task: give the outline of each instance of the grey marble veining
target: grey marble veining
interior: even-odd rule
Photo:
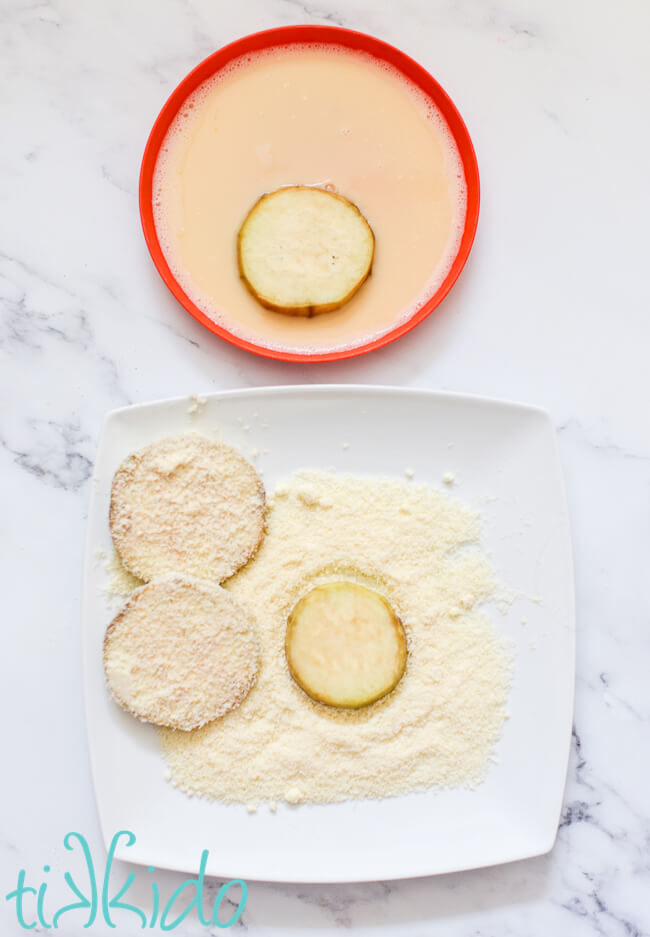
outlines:
[[[649,289],[646,221],[650,207],[647,49],[650,10],[639,2],[550,4],[535,0],[405,0],[400,5],[383,0],[247,0],[242,4],[188,0],[133,3],[4,0],[0,5],[0,393],[0,463],[3,497],[0,531],[4,576],[3,704],[10,716],[5,726],[0,868],[4,896],[22,866],[38,876],[45,863],[60,864],[63,834],[77,828],[102,852],[84,736],[79,644],[81,558],[92,461],[105,412],[126,403],[228,387],[320,381],[400,384],[485,394],[544,405],[555,419],[566,476],[575,552],[578,632],[575,722],[564,809],[553,853],[513,865],[414,881],[337,886],[251,885],[248,906],[235,931],[256,936],[351,933],[392,937],[547,937],[645,937],[650,934],[650,589]],[[293,22],[334,23],[374,33],[416,57],[442,82],[463,113],[477,149],[482,181],[482,211],[474,252],[454,291],[434,315],[400,342],[361,360],[328,366],[283,366],[246,355],[207,333],[173,301],[152,267],[138,226],[137,193],[139,162],[151,122],[176,83],[201,58],[239,34]],[[161,889],[169,893],[182,877],[160,871]],[[211,932],[194,921],[183,929],[189,935]],[[66,895],[52,880],[52,901]]]

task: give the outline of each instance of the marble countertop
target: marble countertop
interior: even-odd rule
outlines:
[[[265,0],[161,0],[137,3],[3,0],[0,39],[2,141],[0,145],[0,370],[4,642],[1,687],[4,714],[0,870],[3,897],[15,884],[19,867],[45,879],[42,865],[60,866],[64,833],[82,831],[98,856],[103,854],[90,776],[84,725],[79,633],[83,541],[93,459],[105,411],[129,403],[224,388],[304,382],[380,383],[478,393],[547,407],[559,433],[574,539],[577,597],[577,679],[574,735],[564,810],[556,846],[548,856],[500,867],[415,881],[347,886],[250,885],[249,902],[237,929],[255,935],[330,935],[339,931],[400,937],[496,937],[557,934],[640,937],[650,933],[650,614],[648,597],[650,490],[648,213],[650,209],[647,39],[650,9],[639,1],[546,3],[541,0],[425,0]],[[247,32],[293,22],[334,23],[370,32],[401,47],[436,75],[458,105],[474,139],[482,177],[482,210],[475,248],[458,284],[436,314],[397,344],[356,361],[317,366],[287,366],[249,356],[204,331],[170,297],[148,258],[137,216],[137,177],[146,134],[168,93],[195,63],[224,43]],[[9,903],[0,901],[3,934],[21,933]],[[51,875],[50,906],[64,901],[68,890]],[[171,890],[181,877],[160,872],[161,889]],[[189,919],[183,933],[209,933]],[[98,919],[94,932],[111,933]]]

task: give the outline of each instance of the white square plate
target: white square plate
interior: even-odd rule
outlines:
[[[116,831],[128,829],[137,835],[136,845],[117,849],[117,859],[197,873],[202,850],[209,849],[208,874],[254,880],[297,882],[336,882],[398,879],[479,867],[543,854],[553,846],[560,814],[570,741],[574,679],[574,601],[569,525],[554,431],[547,414],[534,408],[478,398],[412,390],[350,386],[311,386],[244,390],[210,395],[198,414],[189,414],[187,397],[115,410],[107,418],[97,455],[88,523],[83,629],[87,718],[90,752],[101,827],[107,846]],[[411,468],[417,481],[441,487],[444,473],[455,475],[452,492],[481,511],[484,521],[483,540],[501,582],[519,596],[505,613],[493,610],[494,625],[515,647],[515,670],[507,720],[488,778],[477,790],[433,791],[388,799],[326,805],[280,806],[275,816],[264,808],[250,816],[244,807],[188,798],[166,782],[156,731],[128,716],[113,703],[105,687],[101,653],[104,630],[111,616],[102,592],[107,578],[96,551],[112,549],[107,520],[112,475],[128,453],[161,437],[191,429],[212,431],[218,426],[220,439],[248,455],[259,449],[258,465],[268,488],[297,469],[312,467],[400,478]]]

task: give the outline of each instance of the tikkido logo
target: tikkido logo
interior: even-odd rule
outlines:
[[[58,929],[64,916],[62,931],[67,924],[78,926],[85,914],[84,929],[92,927],[99,919],[112,928],[125,924],[131,931],[138,918],[140,929],[159,927],[163,931],[174,930],[194,911],[202,925],[226,929],[237,923],[246,907],[248,892],[246,883],[239,879],[230,880],[221,886],[213,902],[210,918],[205,915],[204,894],[204,877],[209,854],[208,849],[202,852],[198,875],[181,883],[162,905],[158,883],[151,879],[151,910],[146,912],[135,904],[122,901],[136,879],[135,872],[130,872],[121,886],[112,895],[111,874],[114,856],[120,838],[125,837],[127,847],[133,846],[137,838],[131,831],[120,831],[113,836],[104,866],[100,889],[91,852],[85,837],[76,831],[66,834],[63,841],[64,848],[71,852],[80,850],[85,865],[83,878],[74,879],[67,870],[62,877],[76,900],[57,909],[47,909],[47,880],[36,887],[26,883],[26,869],[19,870],[16,887],[5,896],[7,902],[15,902],[15,911],[18,923],[25,931],[35,928]],[[225,910],[230,911],[236,902],[228,896],[230,890],[238,887],[240,894],[239,900],[229,920],[222,920],[221,907],[225,901]],[[51,868],[46,864],[42,870],[48,874]],[[114,919],[114,912],[128,912],[128,916],[122,913]],[[149,865],[148,871],[151,875],[155,870]],[[189,893],[189,903],[185,904]]]

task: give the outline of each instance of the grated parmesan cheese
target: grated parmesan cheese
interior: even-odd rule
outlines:
[[[192,393],[189,398],[190,402],[188,406],[187,411],[190,416],[197,416],[203,407],[207,402],[207,396]]]
[[[111,555],[107,556],[104,551],[104,570],[108,578],[107,584],[102,590],[109,608],[119,601],[127,597],[137,588],[143,584],[142,580],[132,574],[123,564],[117,551],[113,548]]]
[[[324,803],[354,798],[381,797],[434,787],[475,786],[484,779],[505,720],[511,656],[480,604],[497,594],[498,585],[488,562],[479,548],[480,517],[458,500],[419,484],[303,471],[276,488],[267,516],[267,533],[256,556],[224,585],[255,614],[262,647],[260,671],[256,684],[239,708],[193,733],[160,730],[163,751],[177,787],[223,801],[247,804],[255,802]],[[362,710],[338,710],[312,701],[290,677],[284,651],[287,616],[299,598],[316,584],[345,577],[382,591],[397,613],[407,631],[409,654],[405,675],[391,695]]]

